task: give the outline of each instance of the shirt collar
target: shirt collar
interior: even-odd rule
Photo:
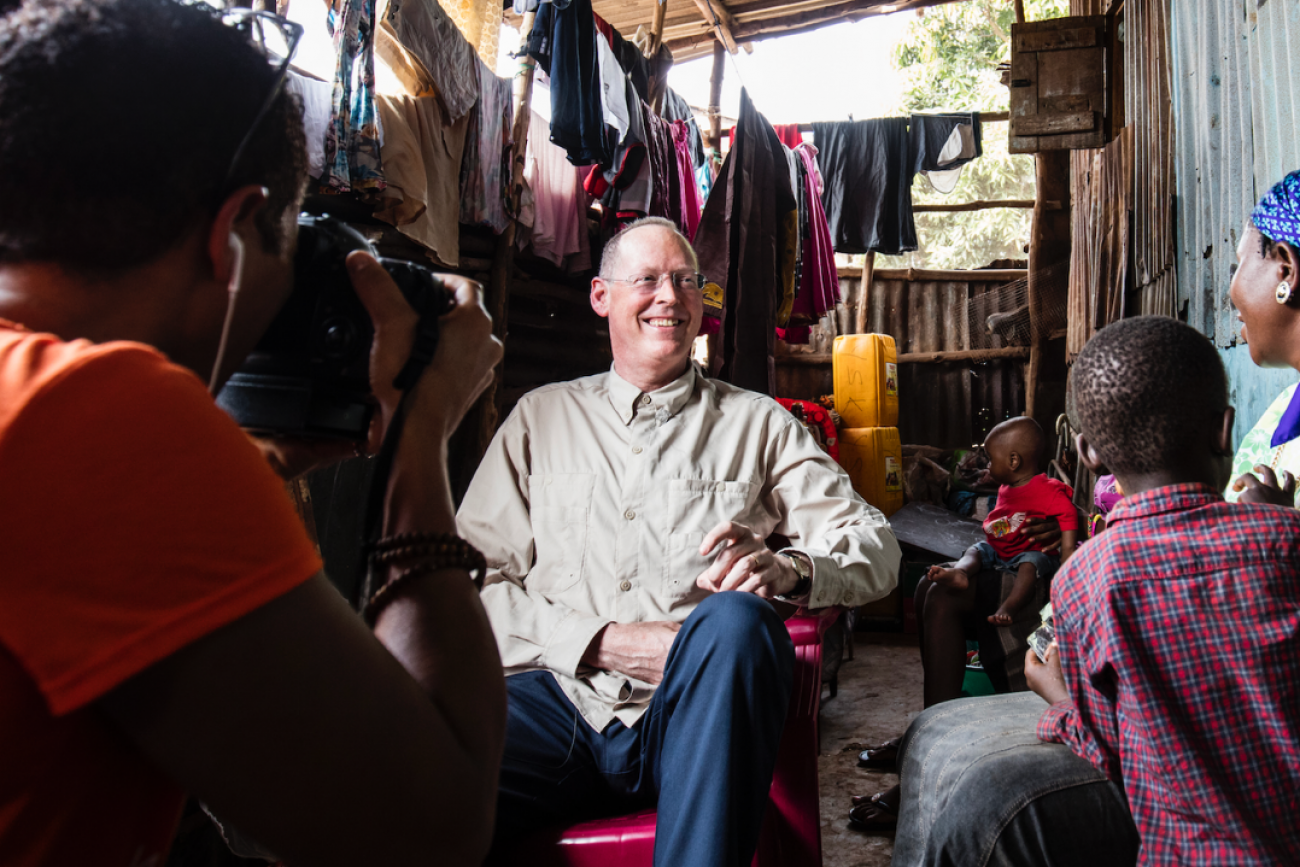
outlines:
[[[676,415],[695,391],[697,371],[695,363],[691,361],[681,376],[664,387],[647,393],[623,379],[612,366],[609,373],[608,386],[608,397],[611,404],[625,425],[630,424],[640,405],[653,406],[655,413],[664,408],[669,416]],[[649,398],[648,404],[643,402],[643,398]]]
[[[1107,518],[1108,525],[1124,520],[1151,517],[1170,512],[1190,510],[1223,501],[1222,493],[1203,483],[1185,483],[1162,487],[1139,494],[1126,496],[1118,502]]]

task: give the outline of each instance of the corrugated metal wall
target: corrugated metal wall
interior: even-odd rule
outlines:
[[[1186,305],[1187,321],[1211,337],[1219,347],[1234,345],[1237,335],[1227,291],[1241,228],[1256,198],[1253,179],[1252,91],[1246,6],[1254,6],[1256,0],[1182,0],[1174,5],[1172,18],[1174,90],[1176,134],[1178,305]]]
[[[1177,130],[1179,300],[1187,305],[1189,322],[1209,334],[1221,348],[1236,345],[1237,327],[1227,292],[1239,234],[1255,202],[1277,180],[1300,166],[1300,66],[1293,61],[1300,49],[1300,2],[1286,0],[1246,0],[1178,0],[1173,9],[1174,72]]]
[[[1176,0],[1172,12],[1173,70],[1176,135],[1178,297],[1190,323],[1210,336],[1221,350],[1229,375],[1231,398],[1237,409],[1236,442],[1243,437],[1277,394],[1297,377],[1293,371],[1263,371],[1251,364],[1246,346],[1238,346],[1238,327],[1228,294],[1237,243],[1253,205],[1272,184],[1300,166],[1300,66],[1294,60],[1300,50],[1300,3],[1295,0]]]

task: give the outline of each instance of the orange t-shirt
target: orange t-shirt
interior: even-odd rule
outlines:
[[[0,321],[0,658],[0,864],[162,866],[183,800],[180,788],[151,765],[92,703],[139,671],[297,586],[321,569],[320,561],[277,477],[239,429],[213,402],[199,379],[146,345],[127,343],[65,342]]]

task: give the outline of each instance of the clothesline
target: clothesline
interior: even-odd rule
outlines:
[[[1007,122],[1009,118],[1009,112],[979,112],[981,123]],[[959,113],[953,113],[949,112],[932,114],[919,111],[914,114],[937,118],[966,118],[971,112]],[[802,123],[798,125],[801,132],[812,132],[815,124],[811,123]]]

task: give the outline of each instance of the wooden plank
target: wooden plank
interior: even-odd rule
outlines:
[[[715,28],[719,39],[724,45],[729,53],[733,54],[737,53],[738,48],[733,31],[733,23],[728,13],[719,0],[694,0],[706,23]]]
[[[897,356],[897,363],[920,363],[973,362],[1011,358],[1027,358],[1030,354],[1030,347],[1014,346],[991,349],[919,352],[905,353]],[[776,365],[807,366],[831,365],[833,357],[831,353],[794,353],[775,357]]]
[[[1030,354],[1030,347],[1014,346],[991,349],[907,353],[898,355],[898,363],[935,363],[965,361],[980,361],[1009,358],[1027,358]]]
[[[1094,28],[1072,28],[1066,29],[1028,33],[1018,36],[1015,40],[1015,51],[1037,52],[1092,47],[1099,44],[1098,31]]]
[[[739,25],[734,29],[738,37],[748,37],[805,28],[809,25],[818,25],[831,22],[856,21],[873,13],[878,0],[847,0],[849,1],[826,5],[815,9],[753,21]]]
[[[1041,113],[1031,117],[1016,118],[1011,123],[1011,134],[1015,136],[1038,136],[1057,135],[1076,132],[1085,132],[1097,130],[1099,115],[1095,110],[1065,113]]]
[[[1027,279],[1028,271],[1023,269],[929,270],[907,268],[909,269],[874,269],[873,280],[896,280],[921,283],[952,282],[983,282],[1006,283]],[[864,269],[854,266],[842,266],[837,269],[839,278],[860,278]]]
[[[953,204],[913,205],[913,213],[938,212],[967,212],[1001,208],[1022,209],[1032,209],[1035,205],[1034,200],[998,200],[994,201],[977,201]]]
[[[1018,120],[1038,115],[1038,78],[1037,55],[1032,53],[1012,53],[1010,79],[1012,85],[1009,89],[1011,130],[1009,130],[1008,149],[1011,154],[1034,153],[1038,145],[1037,141],[1030,137],[1018,137],[1013,134]],[[1013,25],[1013,37],[1019,27],[1025,25]]]

